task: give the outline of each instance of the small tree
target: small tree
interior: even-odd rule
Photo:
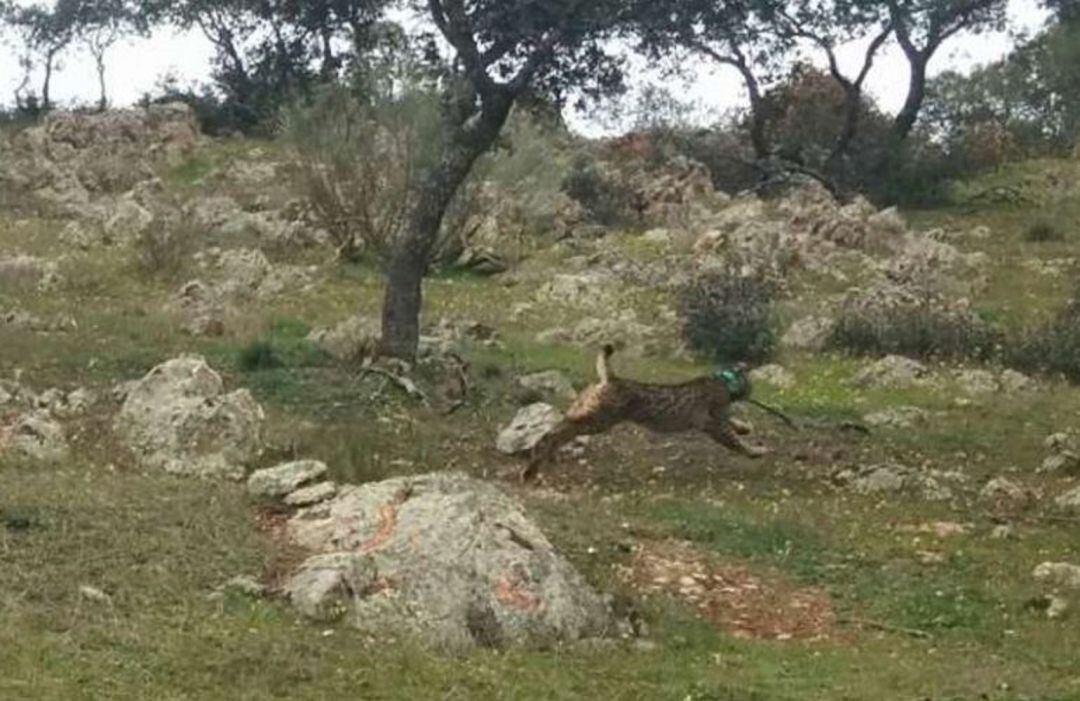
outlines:
[[[892,141],[895,146],[907,138],[915,124],[926,97],[928,64],[944,43],[962,31],[979,32],[1000,28],[1004,25],[1006,0],[887,0],[889,15],[899,44],[908,62],[910,70],[908,92],[903,106],[893,122]]]
[[[441,157],[413,181],[413,195],[403,234],[398,240],[388,268],[382,319],[381,354],[409,359],[415,357],[419,339],[419,319],[422,303],[422,283],[431,262],[444,214],[476,162],[495,143],[515,102],[530,91],[552,94],[561,100],[572,87],[587,95],[609,91],[621,85],[620,64],[605,51],[603,42],[623,26],[626,0],[429,0],[413,5],[427,14],[454,53],[453,70],[447,72],[442,84],[444,125]]]
[[[36,55],[43,70],[42,82],[40,92],[40,108],[45,111],[51,110],[51,85],[54,72],[59,69],[59,57],[69,46],[75,36],[80,0],[58,0],[53,6],[33,5],[16,7],[9,12],[9,23],[16,27],[26,46],[27,54],[21,61],[28,74],[35,61],[30,57]]]
[[[686,0],[670,3],[639,0],[633,12],[635,27],[640,37],[642,48],[654,59],[675,56],[677,62],[680,53],[684,52],[736,70],[744,84],[749,100],[749,134],[756,158],[765,160],[774,152],[766,133],[769,116],[763,95],[781,76],[786,62],[796,45],[789,33],[777,32],[776,19],[783,6],[782,0],[755,0],[744,3],[724,3],[711,0]]]
[[[821,0],[801,3],[790,9],[780,9],[777,14],[780,32],[794,38],[808,40],[826,55],[829,74],[843,92],[844,98],[841,125],[836,134],[833,145],[823,166],[826,171],[835,174],[858,136],[861,118],[865,110],[863,86],[872,68],[877,54],[893,32],[891,20],[878,3],[868,3],[863,0]],[[836,47],[857,39],[869,39],[860,68],[853,78],[841,71],[836,53]]]
[[[79,36],[94,60],[99,84],[99,96],[98,109],[103,112],[108,106],[105,56],[109,49],[127,32],[145,33],[147,27],[144,18],[128,0],[83,0],[77,5],[75,21],[75,32]]]
[[[236,126],[243,128],[254,128],[297,94],[307,95],[318,85],[329,83],[340,77],[342,67],[360,64],[371,45],[372,33],[390,0],[197,0],[141,0],[142,14],[148,22],[168,22],[185,29],[199,29],[215,48],[213,77]]]

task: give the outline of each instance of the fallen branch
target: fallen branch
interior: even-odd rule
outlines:
[[[361,369],[361,376],[372,374],[385,378],[402,390],[410,397],[415,399],[425,406],[429,406],[430,403],[426,394],[409,378],[369,364]]]

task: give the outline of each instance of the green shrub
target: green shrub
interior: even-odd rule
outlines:
[[[237,365],[244,372],[255,372],[286,367],[307,367],[320,365],[326,360],[322,353],[306,339],[311,328],[302,321],[294,318],[277,318],[272,321],[267,337],[255,340],[240,349],[237,355]]]
[[[616,177],[606,174],[598,167],[595,159],[586,155],[582,155],[575,159],[562,185],[563,192],[581,205],[592,223],[612,227],[630,224],[639,220],[635,208],[636,197],[634,192]]]
[[[239,365],[242,370],[249,372],[279,368],[284,364],[274,348],[271,342],[263,340],[257,340],[244,347],[239,354]]]
[[[678,297],[684,337],[691,347],[715,360],[723,362],[742,361],[757,363],[767,360],[773,355],[776,343],[774,302],[775,286],[761,275],[743,275],[736,265],[731,265],[720,269],[701,273],[685,286]]]
[[[191,225],[176,220],[142,228],[135,240],[135,250],[139,269],[147,275],[176,276],[183,268],[195,247],[198,237]]]
[[[1065,238],[1063,232],[1050,221],[1043,219],[1038,219],[1028,226],[1024,234],[1024,239],[1032,243],[1061,241]]]
[[[840,313],[829,340],[830,347],[859,355],[879,356],[893,354],[926,359],[960,359],[987,360],[994,356],[1002,342],[1002,334],[992,325],[969,310],[950,307],[946,301],[935,295],[927,293],[915,299],[896,304],[867,306],[847,305]]]
[[[1049,323],[1023,331],[1010,340],[1006,348],[1005,362],[1010,366],[1028,373],[1063,376],[1071,382],[1080,383],[1080,289]]]

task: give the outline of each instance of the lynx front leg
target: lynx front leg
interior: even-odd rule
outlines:
[[[738,430],[732,421],[727,419],[722,419],[713,422],[706,427],[706,432],[712,439],[728,448],[752,458],[759,458],[769,453],[767,448],[749,445],[740,438],[737,432]]]

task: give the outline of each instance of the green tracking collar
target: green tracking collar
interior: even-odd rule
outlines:
[[[722,381],[727,389],[730,396],[734,399],[740,398],[745,396],[748,389],[748,383],[743,373],[734,369],[723,369],[714,373],[714,377]]]

